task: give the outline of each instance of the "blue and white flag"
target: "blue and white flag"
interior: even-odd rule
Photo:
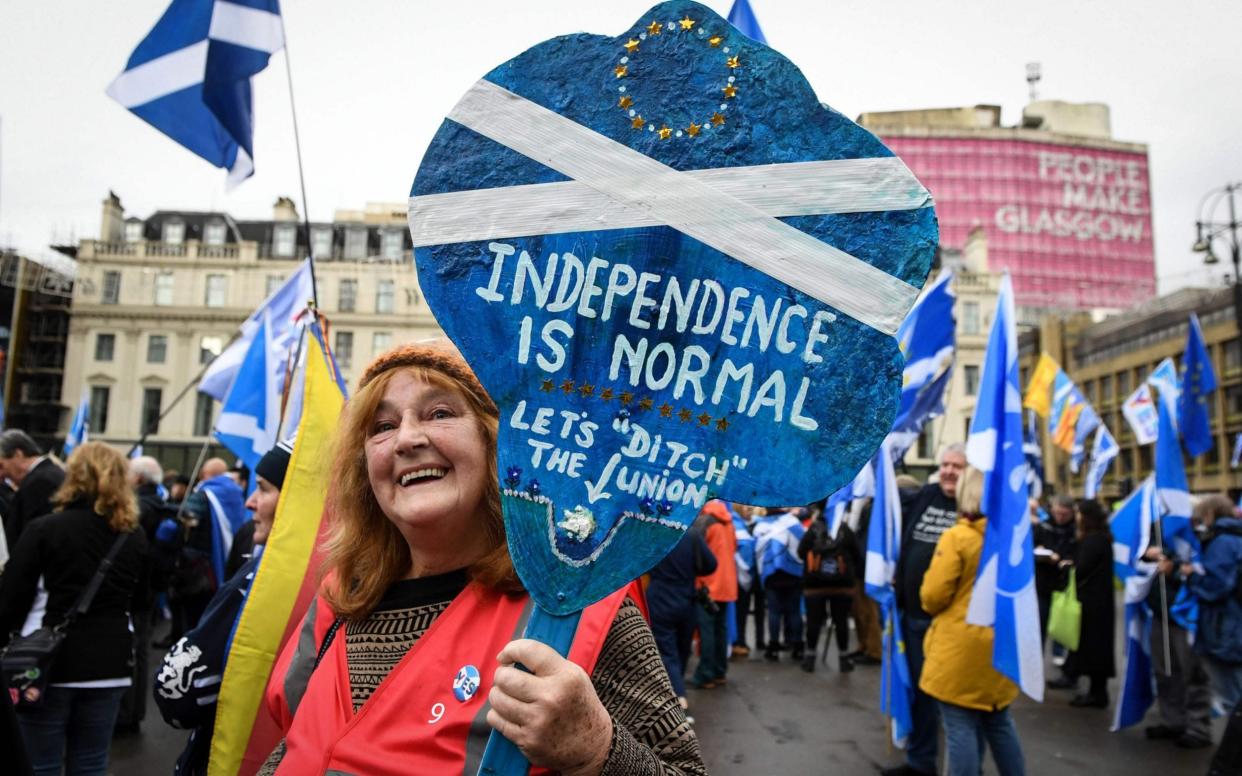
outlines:
[[[1157,498],[1154,476],[1148,476],[1139,487],[1128,496],[1109,519],[1110,530],[1113,540],[1113,561],[1115,575],[1123,581],[1141,573],[1139,563],[1150,542],[1151,527],[1159,515],[1160,504]]]
[[[63,445],[62,452],[63,457],[67,459],[74,449],[88,441],[89,435],[89,420],[90,412],[89,389],[84,388],[79,403]]]
[[[878,603],[883,626],[880,708],[892,721],[891,735],[894,745],[903,749],[913,725],[912,716],[913,690],[896,601],[894,579],[902,534],[902,513],[891,453],[886,442],[873,458],[874,480],[874,493],[864,575],[866,593]]]
[[[1110,729],[1115,732],[1124,728],[1141,723],[1154,702],[1156,689],[1151,652],[1151,636],[1152,614],[1145,600],[1131,601],[1131,595],[1127,589],[1125,608],[1125,651],[1117,703]]]
[[[1183,361],[1184,370],[1182,375],[1181,390],[1178,402],[1178,422],[1186,451],[1194,458],[1212,449],[1214,440],[1210,425],[1210,413],[1207,405],[1208,397],[1217,389],[1217,379],[1203,337],[1197,315],[1192,313],[1190,317]]]
[[[108,86],[107,93],[120,104],[201,158],[229,171],[227,181],[231,187],[253,174],[253,116],[251,77],[266,67],[271,54],[283,48],[283,28],[277,0],[175,0],[131,55],[124,71]]]
[[[737,566],[737,577],[739,588],[750,589],[755,577],[755,552],[756,542],[745,521],[730,505],[728,508],[732,518],[737,546],[735,553],[735,559]]]
[[[213,531],[212,554],[212,562],[218,584],[226,580],[225,568],[235,534],[248,518],[248,513],[244,506],[245,497],[240,487],[227,475],[220,475],[201,483],[195,488],[195,492],[201,492],[206,498],[210,508]]]
[[[140,444],[136,444],[131,450],[128,455],[129,459],[136,459],[144,456],[144,447]]]
[[[279,374],[278,387],[283,389],[283,377],[288,361],[288,352],[299,335],[301,326],[299,320],[308,317],[302,315],[313,296],[310,262],[306,261],[242,323],[240,336],[211,363],[200,381],[198,390],[220,401],[224,401],[265,315],[269,317],[272,342],[279,355],[274,371]]]
[[[1101,420],[1099,416],[1090,404],[1085,401],[1076,422],[1073,446],[1070,452],[1070,468],[1073,473],[1078,473],[1086,454],[1086,444],[1089,437],[1101,425]]]
[[[827,499],[824,518],[827,522],[830,536],[836,537],[849,507],[852,501],[873,496],[875,487],[874,458],[860,472],[854,479],[834,493]]]
[[[270,322],[265,314],[217,419],[214,431],[216,438],[246,464],[252,472],[259,461],[276,443],[280,417],[281,395],[273,365],[279,361],[279,354],[274,351],[270,330]]]
[[[956,300],[951,287],[952,272],[946,269],[928,287],[903,321],[897,332],[897,341],[906,360],[900,404],[892,428],[890,444],[895,460],[901,459],[930,419],[943,414],[945,392],[951,378],[955,347],[954,305]]]
[[[735,0],[727,18],[731,24],[746,36],[761,43],[767,43],[766,39],[760,27],[756,17],[747,0]]]
[[[1180,444],[1174,427],[1169,405],[1162,397],[1158,402],[1159,422],[1159,432],[1155,449],[1155,481],[1161,508],[1160,518],[1162,543],[1182,562],[1198,562],[1199,543],[1192,526],[1191,519],[1192,507]]]
[[[1027,479],[1030,498],[1041,499],[1044,480],[1044,469],[1042,457],[1042,448],[1039,440],[1037,414],[1032,410],[1027,411],[1027,423],[1023,446],[1023,451],[1027,466]]]
[[[1242,433],[1238,433],[1235,438],[1230,464],[1231,468],[1237,468],[1240,462],[1242,462]]]
[[[1088,499],[1096,498],[1100,487],[1111,463],[1120,452],[1118,445],[1105,424],[1100,423],[1097,428],[1092,451],[1084,481],[1084,497]]]
[[[1181,392],[1181,383],[1176,364],[1170,356],[1160,362],[1147,378],[1147,383],[1158,391],[1159,401],[1165,403],[1170,410],[1175,430],[1177,426],[1179,397]]]
[[[979,387],[978,400],[967,443],[967,461],[983,473],[982,510],[988,520],[979,568],[967,616],[967,623],[994,628],[993,666],[1035,700],[1043,699],[1044,686],[1040,618],[1034,580],[1034,553],[1028,509],[1027,465],[1023,453],[1022,398],[1019,379],[1016,321],[1011,280],[1008,274],[1003,277]]]

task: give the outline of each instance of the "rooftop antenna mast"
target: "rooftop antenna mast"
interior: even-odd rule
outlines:
[[[1042,78],[1041,70],[1041,66],[1039,62],[1026,63],[1026,79],[1029,89],[1029,101],[1034,102],[1038,100],[1038,84]]]

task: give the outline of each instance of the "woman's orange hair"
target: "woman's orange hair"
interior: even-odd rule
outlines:
[[[128,481],[128,460],[119,452],[104,442],[87,442],[75,449],[66,462],[65,480],[52,498],[53,503],[62,508],[79,501],[91,499],[93,511],[107,520],[113,532],[131,532],[138,526],[137,504],[133,490]]]

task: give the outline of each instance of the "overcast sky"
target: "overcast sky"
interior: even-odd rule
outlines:
[[[1027,98],[1024,64],[1038,60],[1043,66],[1042,98],[1110,104],[1114,138],[1149,143],[1159,285],[1162,292],[1187,284],[1220,283],[1223,267],[1208,272],[1190,248],[1202,195],[1230,181],[1242,181],[1242,4],[1236,0],[1039,0],[751,0],[769,42],[800,66],[821,99],[852,118],[863,111],[1000,104],[1007,124],[1015,123]],[[225,210],[240,218],[268,218],[276,196],[290,195],[300,202],[284,53],[256,78],[256,175],[229,193],[223,173],[183,149],[106,97],[104,90],[169,3],[165,0],[129,0],[101,5],[87,0],[4,0],[0,5],[0,243],[35,252],[50,242],[98,237],[100,202],[110,189],[119,194],[128,213],[145,216],[158,209]],[[337,208],[360,208],[370,201],[404,202],[423,152],[443,117],[469,85],[486,71],[544,39],[579,30],[616,36],[648,9],[653,2],[560,0],[430,2],[426,0],[290,0],[284,4],[311,217],[328,220]],[[712,0],[706,4],[725,16],[733,0]]]

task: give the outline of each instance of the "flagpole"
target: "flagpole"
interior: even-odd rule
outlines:
[[[1168,597],[1166,575],[1158,572],[1159,576],[1160,591],[1162,604],[1161,611],[1163,628],[1162,632],[1163,652],[1166,676],[1172,676],[1170,648],[1169,619],[1169,613],[1170,603]],[[1158,515],[1156,520],[1157,538],[1157,545],[1163,560],[1164,556],[1163,531],[1163,517]]]
[[[317,283],[312,245],[310,224],[299,131],[296,111],[288,41],[285,29],[283,8],[281,13],[277,15],[280,21],[285,61],[293,130],[301,193],[303,222],[306,239],[307,254],[311,277],[312,297],[318,308]]]
[[[947,425],[948,407],[951,406],[951,400],[956,380],[955,375],[950,377],[949,383],[944,400],[945,413],[939,416],[941,422],[937,431],[933,451],[933,459],[939,455],[941,442],[945,428]],[[955,357],[947,368],[952,371],[956,366]]]

